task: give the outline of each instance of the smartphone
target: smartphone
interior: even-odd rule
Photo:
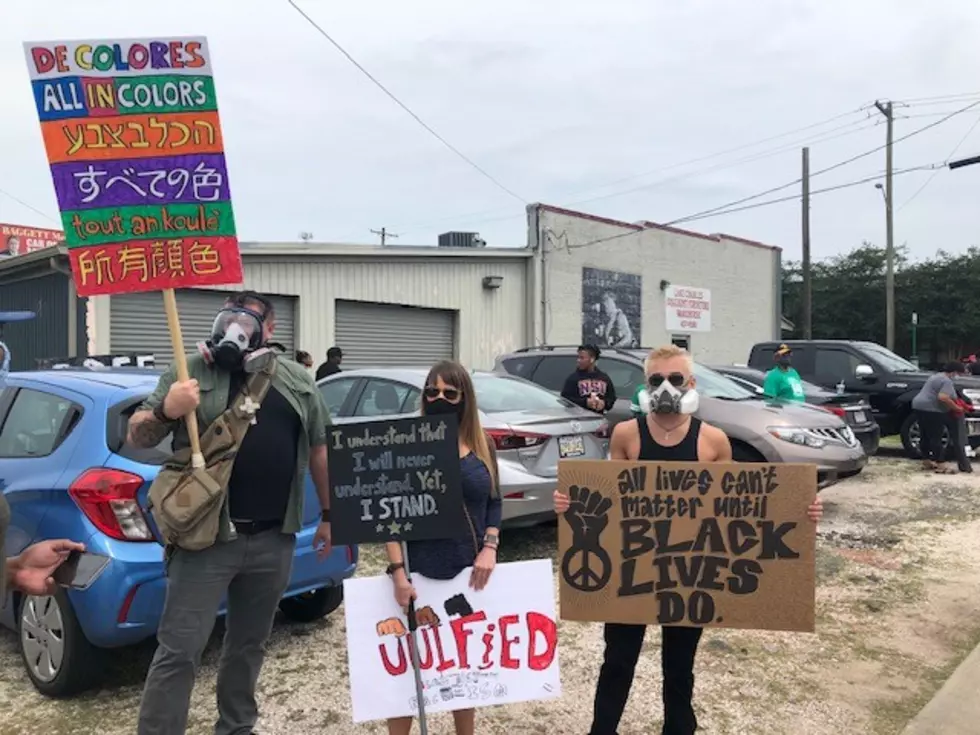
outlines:
[[[82,590],[88,589],[109,564],[110,558],[106,556],[84,552],[72,551],[66,560],[57,568],[52,576],[57,584],[61,586]]]

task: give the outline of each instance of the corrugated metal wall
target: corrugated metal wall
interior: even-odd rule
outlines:
[[[249,256],[246,251],[244,258],[247,287],[261,292],[299,295],[296,348],[310,352],[317,364],[325,359],[326,350],[335,342],[335,301],[341,299],[416,306],[459,311],[456,355],[468,368],[491,369],[495,355],[525,346],[526,268],[529,258],[477,258],[470,256],[455,258],[387,257],[383,259],[329,258],[318,259],[294,256],[287,259],[264,256]],[[502,276],[501,288],[489,290],[482,288],[483,277],[490,275]]]
[[[113,295],[110,308],[110,337],[111,351],[121,353],[153,353],[156,367],[167,367],[174,356],[163,307],[162,295],[158,292]],[[180,289],[175,292],[186,352],[195,352],[197,343],[209,338],[216,313],[223,307],[227,293],[222,291],[199,289]],[[276,311],[276,327],[274,339],[283,344],[290,353],[294,348],[294,299],[270,296]]]
[[[44,275],[8,283],[0,282],[0,311],[12,311],[23,310],[34,311],[37,315],[34,320],[4,325],[2,338],[11,351],[11,365],[14,370],[33,369],[36,365],[35,359],[68,357],[68,314],[69,282],[68,277],[60,273],[49,271]],[[78,298],[76,312],[77,336],[77,355],[87,356],[86,322],[86,298]]]

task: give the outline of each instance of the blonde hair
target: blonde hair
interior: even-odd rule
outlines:
[[[667,360],[677,358],[682,358],[686,360],[688,366],[688,370],[693,372],[693,361],[689,351],[674,344],[670,344],[656,348],[650,351],[644,363],[644,369],[648,374],[654,361]]]
[[[487,467],[492,479],[491,495],[496,497],[498,489],[498,470],[494,455],[491,450],[487,435],[483,429],[480,422],[474,385],[466,368],[457,362],[449,361],[442,361],[433,366],[426,379],[425,386],[434,385],[437,378],[441,378],[445,383],[460,390],[465,404],[463,413],[459,421],[459,437]],[[424,416],[427,401],[421,400],[421,412]]]

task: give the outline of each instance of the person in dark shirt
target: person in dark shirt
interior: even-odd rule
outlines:
[[[470,587],[481,591],[486,585],[495,566],[502,518],[502,509],[495,447],[481,426],[473,384],[466,369],[457,363],[446,361],[435,365],[427,376],[421,408],[422,415],[455,414],[459,422],[458,448],[461,474],[461,485],[466,521],[451,538],[408,542],[409,572],[432,579],[453,580],[467,568],[471,568]],[[387,543],[387,554],[390,562],[387,572],[393,581],[395,599],[404,610],[417,595],[406,573],[401,544]],[[475,732],[475,709],[453,711],[456,734],[463,735]],[[388,719],[389,735],[409,735],[413,717]],[[423,608],[416,617],[426,620],[434,619],[434,610]]]
[[[334,346],[327,351],[327,360],[318,367],[315,376],[317,381],[334,374],[341,372],[341,364],[343,356],[342,350],[338,347]]]
[[[616,394],[614,386],[609,376],[597,368],[596,364],[601,352],[595,345],[583,345],[578,348],[576,367],[576,371],[567,378],[561,394],[562,397],[583,408],[602,414],[610,410],[616,402]]]

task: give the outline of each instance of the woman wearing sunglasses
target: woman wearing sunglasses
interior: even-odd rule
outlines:
[[[732,462],[732,449],[727,436],[719,429],[702,422],[695,415],[699,402],[690,354],[674,344],[651,351],[645,363],[646,384],[635,400],[642,415],[633,421],[624,421],[615,427],[610,444],[610,460],[666,462]],[[647,626],[607,623],[604,630],[605,651],[594,700],[594,719],[589,735],[615,735],[626,705]],[[662,631],[662,657],[664,720],[662,735],[693,735],[698,727],[692,702],[694,682],[693,667],[702,629],[693,627],[663,626]],[[555,491],[554,506],[558,515],[569,511],[571,504],[568,497]],[[815,523],[822,515],[822,506],[818,498],[809,508],[808,515]],[[570,508],[573,513],[582,512],[584,508]]]
[[[458,417],[459,433],[459,455],[465,523],[451,539],[408,542],[408,549],[411,573],[438,580],[454,580],[465,568],[472,567],[469,586],[478,591],[485,587],[495,566],[502,512],[495,448],[481,426],[472,380],[464,367],[457,363],[445,361],[434,366],[426,378],[420,412],[425,416],[452,414]],[[393,582],[396,602],[405,610],[417,594],[405,573],[401,544],[389,543],[386,548],[390,563],[387,571]],[[456,735],[473,735],[475,728],[475,709],[453,711]],[[389,735],[409,735],[413,717],[389,719],[388,725]],[[425,622],[436,622],[433,613],[423,608],[419,616]]]

